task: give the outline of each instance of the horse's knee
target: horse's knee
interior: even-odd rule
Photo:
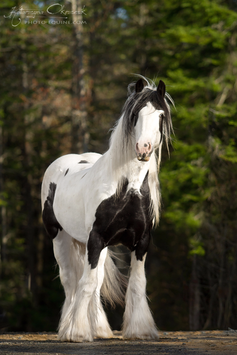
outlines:
[[[151,237],[150,233],[147,233],[138,243],[135,250],[136,259],[140,261],[143,261],[143,258],[146,253],[147,253],[150,242]]]
[[[76,280],[72,272],[67,271],[69,270],[64,270],[61,268],[60,267],[59,274],[62,286],[63,286],[66,292],[67,289],[71,289],[71,287],[73,287],[76,282]]]
[[[93,280],[88,280],[84,282],[82,280],[80,287],[83,297],[91,297],[95,290],[97,286],[97,284],[96,280],[92,279]]]

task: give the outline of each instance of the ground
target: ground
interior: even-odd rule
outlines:
[[[170,354],[175,354],[197,355],[201,354],[233,355],[237,355],[237,331],[231,329],[224,331],[206,331],[186,332],[182,331],[174,332],[160,332],[160,339],[156,341],[123,340],[120,332],[114,331],[114,339],[97,339],[91,343],[63,343],[57,340],[57,333],[4,333],[0,334],[0,355],[35,354],[39,354],[43,355],[54,354],[60,355],[64,354],[97,355],[103,354],[122,355],[140,355],[157,354],[161,355]]]

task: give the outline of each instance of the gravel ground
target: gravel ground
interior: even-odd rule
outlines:
[[[161,355],[166,354],[206,354],[237,355],[237,331],[230,329],[226,331],[207,331],[185,332],[181,331],[177,332],[159,332],[161,338],[157,341],[123,340],[120,332],[114,332],[114,338],[110,339],[97,339],[91,343],[64,343],[57,340],[57,333],[4,333],[0,334],[0,355],[33,354],[56,354],[60,355],[64,354],[97,355],[103,354],[122,355],[138,355],[157,354]]]

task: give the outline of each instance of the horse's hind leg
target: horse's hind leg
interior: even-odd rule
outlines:
[[[73,239],[73,238],[64,231],[61,231],[53,241],[54,253],[56,259],[59,266],[59,273],[61,282],[64,288],[65,294],[65,299],[61,314],[61,317],[59,325],[59,338],[61,338],[61,334],[60,329],[67,321],[66,315],[70,306],[74,299],[78,283],[82,275],[84,266],[85,245],[82,244]]]
[[[131,257],[131,271],[126,296],[126,304],[124,316],[123,333],[124,338],[156,339],[158,339],[158,333],[152,316],[147,302],[146,291],[146,280],[144,266],[145,262],[146,254],[143,256],[142,261],[138,260],[134,252],[132,252]]]

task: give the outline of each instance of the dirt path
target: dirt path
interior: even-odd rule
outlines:
[[[104,354],[113,355],[138,355],[157,354],[161,355],[166,354],[204,354],[237,355],[237,331],[232,330],[222,331],[172,332],[160,332],[160,337],[159,341],[133,341],[123,340],[119,332],[114,332],[114,339],[97,339],[91,343],[63,343],[57,340],[57,333],[10,333],[0,334],[0,355],[33,354],[56,354],[60,355],[65,354],[96,355]]]

